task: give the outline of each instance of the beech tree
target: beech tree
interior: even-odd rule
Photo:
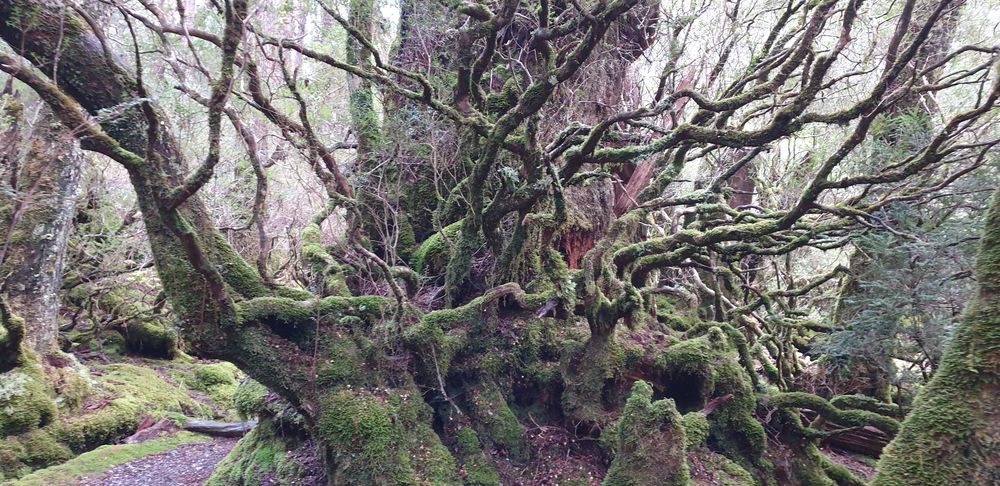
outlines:
[[[385,41],[382,6],[370,1],[298,3],[298,13],[342,34],[337,48],[282,31],[245,0],[198,4],[207,21],[195,26],[190,5],[107,1],[99,5],[124,23],[126,43],[113,42],[85,6],[42,0],[0,0],[0,69],[41,98],[84,149],[111,159],[128,171],[162,288],[189,352],[231,362],[291,405],[301,429],[319,445],[330,484],[494,484],[521,481],[548,461],[534,431],[555,426],[589,442],[604,462],[603,484],[687,484],[690,455],[712,460],[731,481],[766,484],[862,484],[860,479],[819,453],[818,444],[855,431],[894,437],[875,480],[879,485],[996,481],[995,294],[999,195],[989,210],[977,271],[978,293],[932,379],[900,427],[898,408],[871,397],[807,393],[794,384],[805,368],[804,344],[832,329],[801,308],[801,301],[851,271],[835,262],[809,277],[789,270],[794,256],[843,248],[867,231],[895,231],[884,212],[896,204],[927,204],[964,177],[996,159],[1000,63],[996,45],[940,40],[967,7],[954,0],[877,3],[837,0],[678,5],[636,0],[587,1],[400,2],[393,41]],[[299,282],[277,279],[268,263],[269,241],[263,223],[269,185],[252,127],[259,124],[289,145],[319,182],[326,201],[298,233]],[[241,255],[220,232],[201,196],[226,154],[221,141],[228,130],[243,141],[254,187],[253,220],[259,239],[257,255]],[[207,115],[204,151],[191,158],[154,91],[154,69]],[[322,107],[307,92],[311,75],[322,70],[344,75],[351,130],[345,141],[316,122]],[[915,144],[896,143],[893,122],[911,106],[931,105]],[[762,189],[770,163],[792,164],[781,198]],[[212,480],[232,483],[254,464],[234,460]],[[281,439],[260,431],[243,451]],[[345,230],[333,240],[325,228],[335,219]],[[889,139],[898,150],[874,150]]]

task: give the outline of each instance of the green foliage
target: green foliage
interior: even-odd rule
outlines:
[[[883,452],[873,484],[879,486],[897,486],[925,484],[987,484],[995,481],[998,468],[996,457],[1000,457],[1000,438],[997,418],[1000,414],[996,398],[998,378],[997,364],[1000,359],[1000,243],[1000,191],[993,195],[975,268],[979,289],[962,319],[936,373],[918,395],[913,409],[903,422],[900,432]]]
[[[889,381],[914,378],[897,375],[893,357],[911,357],[929,374],[938,366],[948,337],[958,321],[957,309],[961,309],[972,290],[971,269],[975,251],[975,236],[981,223],[981,212],[956,214],[946,208],[952,205],[975,206],[982,203],[963,196],[948,196],[928,205],[894,204],[879,211],[875,216],[891,225],[893,231],[868,231],[856,241],[857,253],[852,259],[853,276],[842,290],[832,324],[836,330],[814,346],[815,354],[823,356],[824,366],[842,382],[867,380],[873,392],[886,400]],[[909,238],[908,234],[920,234],[921,238]]]

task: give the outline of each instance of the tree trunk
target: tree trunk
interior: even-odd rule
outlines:
[[[873,484],[877,486],[891,486],[945,484],[997,484],[1000,480],[1000,412],[996,400],[1000,392],[1000,259],[1000,190],[994,193],[987,216],[976,268],[978,291],[968,308],[936,373],[918,395],[915,407],[906,418],[899,433],[884,451]]]
[[[41,356],[51,355],[57,350],[59,297],[65,252],[72,221],[83,155],[77,142],[46,109],[23,143],[8,145],[3,161],[4,190],[0,190],[0,223],[4,237],[0,247],[0,293],[5,294],[10,311],[25,321],[25,344]],[[6,97],[4,103],[19,104],[15,97]],[[18,146],[24,146],[22,161],[18,159]],[[15,121],[10,131],[17,132],[19,123]],[[11,133],[9,138],[17,138],[18,133]]]

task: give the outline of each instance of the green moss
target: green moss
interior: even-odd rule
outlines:
[[[316,428],[320,437],[327,446],[338,475],[347,483],[366,484],[417,484],[421,478],[433,478],[444,483],[458,482],[454,460],[429,426],[430,411],[418,393],[402,390],[383,396],[360,390],[343,389],[331,393],[323,398]]]
[[[233,403],[236,410],[242,418],[247,418],[256,417],[261,413],[267,390],[263,385],[256,381],[248,378],[241,383],[237,388],[233,396]]]
[[[84,403],[91,390],[91,379],[89,375],[89,369],[77,362],[75,357],[67,354],[65,358],[71,363],[67,366],[48,370],[50,377],[47,381],[54,385],[55,403],[61,414],[76,412]]]
[[[469,414],[478,431],[492,444],[507,451],[509,457],[516,462],[523,463],[527,461],[529,453],[529,448],[525,441],[522,428],[515,415],[508,405],[500,388],[492,382],[481,382],[475,386],[469,387],[466,392],[470,406]]]
[[[402,187],[403,195],[401,202],[406,210],[400,212],[405,215],[403,219],[405,224],[401,224],[400,231],[400,240],[397,250],[402,258],[411,261],[414,251],[418,248],[417,241],[423,241],[434,233],[433,223],[434,219],[433,214],[437,207],[439,198],[435,184],[435,174],[432,167],[423,165],[407,168],[414,174],[415,180],[410,181]]]
[[[178,349],[178,334],[176,330],[169,328],[158,322],[134,321],[128,325],[125,331],[125,346],[128,351],[143,356],[171,359],[176,356]]]
[[[704,447],[689,450],[689,457],[696,457],[702,468],[706,477],[693,477],[692,484],[700,486],[754,486],[758,484],[750,473],[733,461]]]
[[[471,486],[495,486],[500,484],[500,479],[496,470],[489,462],[481,448],[479,439],[475,431],[468,427],[462,427],[455,434],[457,448],[462,465],[464,484]]]
[[[449,241],[453,241],[460,234],[462,223],[459,221],[444,227],[440,232],[435,233],[426,239],[413,253],[411,259],[411,265],[416,272],[426,275],[443,275],[448,262],[450,253]]]
[[[686,458],[684,423],[672,400],[667,399],[652,401],[653,389],[648,383],[640,380],[635,383],[621,416],[614,426],[614,458],[602,484],[606,486],[675,485],[687,485],[690,479]]]
[[[457,470],[456,460],[449,450],[441,442],[437,435],[429,423],[418,423],[406,436],[406,446],[410,450],[417,481],[422,484],[458,484],[459,480]]]
[[[293,431],[279,432],[281,426],[269,419],[264,419],[257,426],[241,439],[228,455],[217,465],[211,476],[206,482],[206,486],[249,486],[263,484],[270,480],[273,484],[298,484],[302,479],[305,466],[296,459],[295,451],[302,447],[308,447],[303,438]]]
[[[565,386],[562,395],[562,407],[564,412],[574,420],[596,423],[600,423],[606,415],[604,399],[606,386],[622,373],[624,364],[624,353],[613,336],[589,339],[582,345],[575,341],[568,341],[564,343],[560,369]]]
[[[853,474],[846,466],[836,463],[821,455],[821,466],[826,475],[838,486],[865,486],[866,483]]]
[[[5,303],[0,299],[0,369],[4,372],[16,367],[22,363],[22,342],[24,335],[24,321],[20,318],[9,313]]]
[[[497,323],[495,298],[485,295],[476,298],[464,305],[456,308],[436,310],[423,315],[418,323],[406,329],[403,337],[406,343],[418,356],[420,365],[418,377],[430,382],[436,382],[438,376],[447,377],[451,369],[452,362],[460,351],[466,355],[478,353],[477,360],[478,368],[488,374],[496,372],[507,365],[498,353],[481,353],[490,347],[493,326]],[[478,336],[470,340],[469,336]]]
[[[842,426],[850,427],[871,425],[876,427],[890,435],[894,435],[898,431],[899,423],[895,420],[880,414],[863,410],[843,410],[835,407],[829,402],[821,397],[812,394],[801,392],[776,393],[767,397],[768,406],[787,408],[791,407],[798,408],[805,408],[815,411],[825,418]]]
[[[874,398],[863,395],[839,395],[830,399],[830,403],[834,406],[840,409],[851,409],[864,410],[886,416],[895,416],[902,413],[898,405],[882,402]]]
[[[196,367],[193,373],[193,379],[192,386],[200,389],[218,385],[236,385],[240,372],[233,364],[226,362],[220,362]]]
[[[732,395],[729,399],[719,405],[708,418],[710,425],[709,435],[720,447],[725,455],[749,470],[768,471],[771,465],[762,458],[766,443],[766,435],[762,426],[755,417],[756,405],[756,393],[749,377],[739,361],[739,353],[733,350],[723,329],[712,326],[702,335],[673,344],[656,359],[668,397],[674,397],[682,410],[699,411],[711,398]]]
[[[713,368],[719,354],[725,352],[725,339],[720,337],[719,333],[712,334],[679,342],[668,347],[656,360],[656,366],[661,372],[668,396],[686,397],[680,405],[682,410],[698,410],[710,398],[715,388],[715,375]]]
[[[212,416],[212,410],[191,398],[186,390],[168,382],[154,369],[127,364],[97,365],[95,376],[98,381],[91,396],[93,403],[104,403],[100,408],[62,417],[39,429],[18,435],[10,436],[0,442],[0,470],[9,477],[19,476],[38,468],[45,467],[66,460],[74,453],[89,451],[100,445],[114,442],[131,434],[145,415],[156,417],[172,414],[188,416]]]
[[[24,434],[7,439],[13,448],[21,452],[16,458],[17,468],[23,471],[28,471],[64,461],[70,458],[73,454],[71,450],[59,442],[44,430],[34,430]],[[1,469],[7,470],[11,467],[5,463]]]
[[[709,417],[712,427],[711,434],[721,445],[726,456],[749,470],[755,470],[764,475],[770,474],[771,466],[763,457],[767,439],[763,426],[755,417],[756,403],[756,395],[744,369],[737,362],[735,356],[730,355],[728,359],[723,359],[713,367],[713,374],[716,385],[713,395],[718,396],[732,395],[732,398],[721,404]]]
[[[486,99],[485,104],[485,109],[487,113],[494,115],[499,116],[504,114],[517,104],[520,88],[515,78],[511,77],[504,84],[500,92],[489,95]]]
[[[256,322],[262,322],[274,327],[287,326],[298,326],[308,322],[316,316],[316,310],[307,302],[281,297],[263,297],[239,303],[237,309],[240,321],[245,323]]]
[[[23,360],[24,365],[7,372],[0,374],[0,437],[22,433],[45,425],[51,422],[57,415],[56,404],[49,395],[49,389],[46,383],[44,374],[37,363],[31,363],[29,359]]]
[[[350,292],[346,284],[341,267],[332,257],[322,243],[322,233],[321,224],[339,205],[339,201],[331,200],[322,209],[311,218],[301,233],[301,246],[300,250],[301,258],[312,274],[313,283],[309,287],[319,295],[326,295],[349,296]]]
[[[243,375],[233,364],[225,362],[196,366],[187,379],[187,383],[190,388],[206,393],[212,401],[225,409],[233,408],[233,399],[238,386],[238,379]]]
[[[184,390],[167,382],[153,369],[127,364],[112,364],[99,367],[100,380],[97,400],[102,394],[111,400],[104,406],[92,412],[66,418],[53,424],[50,432],[53,436],[76,452],[82,452],[112,442],[131,433],[144,415],[156,412],[178,412],[190,416],[212,415],[210,408],[190,398]]]
[[[175,435],[153,439],[135,444],[106,445],[89,452],[80,455],[62,464],[35,472],[11,483],[11,486],[68,486],[75,485],[80,477],[98,475],[117,465],[153,454],[170,450],[184,444],[208,441],[208,437],[187,432],[181,432]]]
[[[97,348],[104,354],[108,355],[109,358],[116,361],[121,361],[125,356],[127,349],[125,342],[125,337],[119,332],[112,330],[105,330],[98,333],[95,338]]]
[[[363,382],[365,375],[364,371],[366,367],[363,352],[354,340],[351,335],[338,329],[323,335],[322,350],[322,359],[317,365],[316,384],[326,389],[346,385],[357,385]]]
[[[51,395],[54,391],[48,381],[37,355],[22,342],[24,335],[24,322],[19,318],[10,314],[4,302],[0,302],[0,351],[3,355],[0,359],[0,369],[4,370],[0,375],[0,437],[23,433],[42,427],[54,420],[58,414],[57,405]]]
[[[699,447],[704,443],[709,434],[710,426],[708,419],[703,412],[697,411],[686,414],[682,416],[686,439],[686,448],[691,449]]]

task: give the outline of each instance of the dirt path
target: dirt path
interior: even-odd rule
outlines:
[[[216,465],[235,445],[237,439],[220,438],[208,442],[181,445],[177,448],[118,465],[99,476],[81,478],[79,486],[200,486],[210,476]]]

